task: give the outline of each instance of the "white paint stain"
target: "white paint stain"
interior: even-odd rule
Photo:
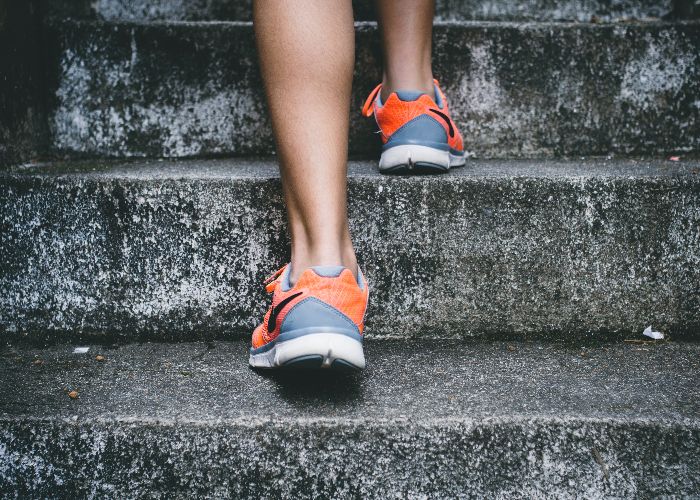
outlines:
[[[675,40],[666,34],[665,40],[659,41],[647,35],[646,39],[647,47],[642,56],[632,61],[626,65],[619,96],[621,100],[631,103],[640,108],[645,108],[657,105],[656,100],[661,97],[673,98],[681,92],[693,72],[689,70],[696,64],[697,54],[683,50]]]

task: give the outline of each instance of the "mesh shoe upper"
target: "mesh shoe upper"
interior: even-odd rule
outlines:
[[[433,122],[440,125],[444,129],[446,142],[450,149],[459,152],[464,150],[463,139],[451,117],[446,99],[435,79],[435,87],[436,101],[424,93],[411,93],[393,92],[384,103],[380,100],[381,84],[376,87],[368,97],[363,107],[363,114],[368,117],[374,115],[380,130],[383,144],[387,144],[393,137],[397,133],[413,122],[427,117]],[[404,94],[408,94],[408,98]]]
[[[253,348],[258,348],[272,341],[285,331],[285,320],[291,311],[309,298],[313,298],[332,308],[334,313],[346,318],[357,328],[357,332],[361,334],[364,328],[364,316],[368,299],[368,288],[364,277],[360,274],[359,283],[350,270],[342,268],[337,275],[321,275],[319,268],[306,269],[293,286],[289,286],[288,281],[289,266],[285,266],[269,279],[266,288],[272,295],[272,303],[264,318],[263,322],[254,330],[252,342]],[[323,323],[317,327],[325,327]]]

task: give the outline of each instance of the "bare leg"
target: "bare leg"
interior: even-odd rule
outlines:
[[[435,5],[435,0],[377,0],[377,9],[379,24],[381,29],[384,59],[384,70],[382,94],[384,100],[395,90],[420,90],[434,98],[433,78],[431,63],[432,37],[432,27]]]
[[[356,260],[349,233],[346,195],[347,157],[352,76],[354,60],[354,30],[351,0],[254,0],[254,22],[261,67],[279,156],[283,187],[292,241],[291,276],[293,283],[306,268],[316,265],[343,265],[356,273]]]

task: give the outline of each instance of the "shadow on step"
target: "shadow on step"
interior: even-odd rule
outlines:
[[[363,374],[360,372],[328,370],[262,370],[251,368],[252,371],[274,383],[281,397],[294,406],[307,407],[311,403],[321,404],[354,403],[363,400]]]

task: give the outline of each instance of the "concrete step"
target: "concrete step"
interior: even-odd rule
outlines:
[[[536,23],[439,23],[435,29],[434,69],[450,99],[453,114],[464,135],[467,149],[478,157],[554,157],[599,154],[665,154],[697,150],[700,146],[700,57],[700,22],[599,25]],[[119,157],[176,157],[272,154],[274,147],[257,66],[252,28],[249,23],[110,23],[69,21],[55,24],[47,35],[49,48],[50,142],[56,154]],[[379,146],[373,121],[360,117],[361,102],[380,79],[380,48],[374,23],[357,24],[357,62],[352,102],[350,152],[361,157],[375,156]]]
[[[4,345],[0,353],[0,374],[5,389],[0,404],[0,491],[23,497],[191,498],[195,497],[266,498],[618,498],[695,497],[700,495],[700,420],[700,345],[679,343],[646,344],[432,343],[367,341],[368,370],[355,377],[307,374],[262,375],[247,368],[247,343],[134,344],[116,347],[92,346],[87,354],[73,354],[74,344],[35,349]]]
[[[700,327],[700,161],[583,160],[575,161],[476,161],[445,176],[394,178],[379,175],[373,162],[350,162],[349,188],[351,228],[362,267],[368,276],[372,293],[367,323],[369,337],[456,337],[473,335],[566,338],[589,336],[618,338],[639,333],[650,324],[675,338],[698,338]],[[79,162],[18,167],[0,174],[0,291],[0,328],[6,338],[60,338],[183,339],[247,337],[269,305],[261,281],[288,259],[288,242],[277,168],[272,161],[231,159],[202,161]]]
[[[689,16],[694,15],[697,9],[693,0],[573,0],[557,1],[551,0],[436,0],[436,20],[513,20],[552,21],[617,21],[621,20]],[[92,0],[53,0],[49,4],[52,14],[57,15],[91,16],[110,21],[153,21],[157,20],[184,21],[251,21],[252,0],[239,1],[221,0]],[[356,20],[375,20],[373,0],[354,0],[353,4]]]

